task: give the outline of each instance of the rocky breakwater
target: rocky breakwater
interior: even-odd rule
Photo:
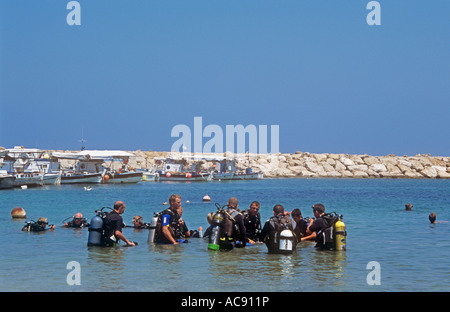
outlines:
[[[249,159],[249,165],[255,170],[259,170],[263,171],[266,177],[306,177],[329,178],[450,178],[450,157],[433,157],[428,155],[402,156],[389,155],[385,156],[354,155],[342,154],[316,154],[297,152],[294,154],[260,155]]]
[[[196,156],[223,157],[235,160],[237,169],[243,171],[250,166],[254,172],[262,171],[265,177],[296,177],[319,178],[442,178],[450,178],[450,157],[443,157],[426,155],[406,156],[389,155],[385,156],[356,155],[342,154],[316,154],[305,152],[298,152],[291,154],[234,154],[230,153],[218,154],[202,154]],[[137,159],[130,159],[130,165],[139,168],[150,168],[154,163],[154,157],[178,156],[182,157],[181,153],[133,151]],[[214,161],[201,161],[201,169],[207,170],[213,167]]]
[[[392,155],[382,156],[335,154],[328,153],[316,154],[300,151],[289,154],[235,154],[231,153],[190,155],[191,156],[218,158],[224,157],[235,160],[236,169],[243,171],[250,166],[254,172],[262,171],[265,177],[277,178],[286,177],[329,178],[408,178],[445,179],[450,178],[450,157],[424,155],[408,156],[400,156]],[[187,153],[144,151],[128,151],[137,157],[130,158],[129,166],[139,169],[150,169],[155,163],[155,159],[169,157],[182,158]],[[215,161],[201,160],[197,169],[202,170],[210,170],[214,168]],[[62,161],[62,167],[66,169],[71,162]],[[195,161],[191,160],[186,163],[188,167]],[[114,169],[120,168],[120,164],[116,164]],[[58,151],[62,153],[71,151]]]

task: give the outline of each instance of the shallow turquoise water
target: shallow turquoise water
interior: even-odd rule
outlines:
[[[450,223],[429,224],[428,218],[429,212],[436,212],[438,221],[450,221],[450,180],[357,179],[266,179],[261,181],[239,181],[192,183],[163,183],[143,182],[133,185],[99,185],[87,193],[82,186],[63,185],[23,190],[1,190],[0,195],[0,231],[2,239],[0,258],[0,291],[195,291],[268,291],[450,291]],[[158,246],[146,243],[148,231],[124,228],[126,238],[140,243],[136,248],[86,248],[88,231],[62,228],[62,220],[80,211],[89,220],[100,207],[113,205],[116,200],[123,200],[127,207],[123,216],[125,222],[129,224],[135,214],[143,215],[145,222],[149,222],[154,212],[164,210],[163,204],[173,192],[181,195],[184,209],[183,218],[191,229],[207,227],[206,214],[215,210],[214,202],[224,204],[231,195],[239,199],[241,209],[247,208],[254,199],[261,202],[261,217],[265,220],[272,215],[272,207],[279,202],[289,210],[300,208],[305,216],[312,216],[312,205],[321,201],[329,210],[343,214],[348,234],[346,252],[317,251],[312,243],[300,243],[294,256],[269,255],[264,245],[223,252],[207,251],[207,241],[193,237],[188,244],[173,246]],[[54,232],[28,233],[20,231],[25,220],[11,220],[10,211],[19,205],[27,211],[27,220],[44,216],[58,226]],[[71,271],[65,267],[71,261],[77,261],[81,266],[81,285],[68,286],[66,278]],[[367,277],[371,270],[366,268],[370,260],[380,263],[380,285],[368,285]],[[205,193],[212,197],[211,203],[201,202]],[[412,211],[405,211],[404,206],[408,201],[414,206]]]

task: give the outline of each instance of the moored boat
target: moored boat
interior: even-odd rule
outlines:
[[[156,161],[157,168],[157,172],[159,176],[159,181],[189,182],[197,182],[212,181],[213,176],[212,172],[204,172],[195,170],[196,164],[192,165],[191,170],[185,170],[183,167],[187,161],[183,159],[165,158],[159,158],[154,161]]]
[[[0,172],[0,189],[9,189],[14,187],[14,183],[15,177],[12,175],[7,173],[7,172],[3,170],[1,171]]]
[[[121,172],[123,171],[118,171],[112,170],[114,171],[108,171],[103,177],[103,183],[117,184],[120,183],[137,183],[141,181],[143,177],[143,173],[141,172],[131,171]]]

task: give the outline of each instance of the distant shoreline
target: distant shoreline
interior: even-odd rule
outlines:
[[[425,155],[407,156],[399,156],[393,155],[379,156],[321,153],[317,154],[304,152],[269,154],[235,154],[231,153],[199,154],[172,152],[135,150],[137,151],[127,151],[137,156],[130,158],[129,166],[139,169],[149,169],[155,164],[155,158],[191,156],[202,157],[224,157],[236,159],[236,166],[239,171],[251,167],[253,172],[262,171],[267,178],[293,178],[297,177],[310,178],[396,178],[419,179],[450,179],[450,157]],[[208,160],[200,161],[202,169],[210,169],[215,162]],[[57,152],[70,152],[59,150]]]

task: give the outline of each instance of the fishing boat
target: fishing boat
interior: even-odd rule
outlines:
[[[74,164],[65,169],[61,170],[61,174],[60,181],[61,184],[97,184],[102,182],[102,179],[106,171],[102,166],[103,161],[99,160],[91,160],[90,157],[83,154],[75,153],[67,153],[53,152],[51,157],[58,159],[59,162],[66,161],[73,161]]]
[[[259,180],[264,179],[263,172],[252,172],[251,168],[247,168],[245,172],[236,172],[233,177],[233,180]]]
[[[185,170],[183,166],[187,163],[185,159],[163,158],[156,158],[155,162],[157,166],[157,172],[159,176],[159,181],[165,181],[188,182],[197,182],[212,181],[212,172],[204,172],[196,170],[196,164],[193,164],[189,170]]]
[[[14,187],[14,182],[15,178],[13,175],[9,174],[4,170],[0,170],[0,189],[9,189]]]
[[[97,168],[97,174],[100,170],[98,166],[102,166],[103,170],[101,182],[107,184],[132,183],[137,183],[142,181],[143,173],[135,170],[129,165],[129,159],[136,156],[134,154],[118,150],[83,150],[77,154],[86,158],[85,165],[96,164]]]
[[[156,173],[156,165],[155,165],[150,169],[135,169],[138,171],[142,172],[143,175],[142,178],[143,181],[159,181],[159,175],[157,171]]]
[[[22,146],[15,146],[14,148],[6,150],[2,152],[2,158],[0,164],[0,170],[6,171],[9,174],[15,177],[13,184],[14,187],[31,186],[42,186],[44,173],[41,171],[30,166],[37,159],[42,156],[42,151],[38,149],[33,149],[25,148]]]

